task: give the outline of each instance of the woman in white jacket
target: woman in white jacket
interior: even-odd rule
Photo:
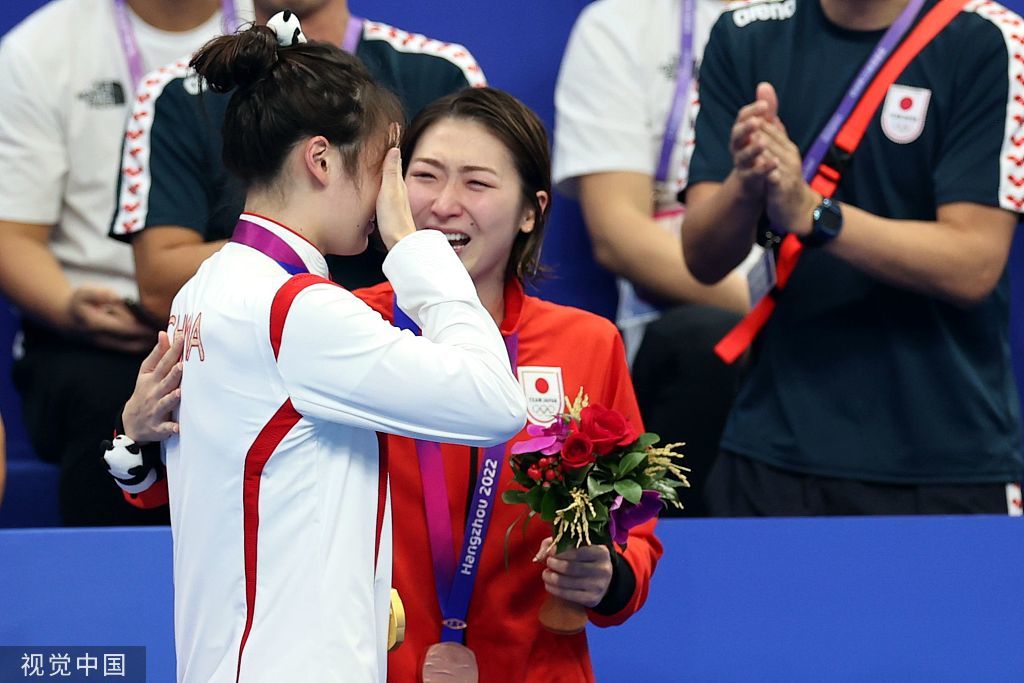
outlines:
[[[525,424],[525,404],[496,325],[481,304],[467,272],[440,232],[415,230],[402,178],[395,120],[401,115],[393,96],[374,84],[359,62],[332,45],[306,43],[294,18],[286,11],[264,26],[213,40],[196,54],[192,64],[213,90],[234,90],[224,127],[225,163],[250,189],[233,240],[205,263],[174,299],[169,327],[183,339],[180,433],[166,442],[165,462],[174,541],[175,629],[179,680],[214,681],[243,680],[373,681],[385,679],[391,560],[390,512],[387,497],[387,455],[378,445],[377,431],[482,446],[507,440]],[[323,254],[355,254],[365,249],[375,213],[389,254],[383,266],[407,313],[423,330],[422,338],[400,331],[347,291],[329,282]]]

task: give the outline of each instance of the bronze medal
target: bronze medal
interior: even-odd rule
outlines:
[[[443,642],[434,644],[428,649],[423,666],[422,675],[422,683],[479,683],[479,674],[475,654],[467,647],[461,644],[453,642]]]

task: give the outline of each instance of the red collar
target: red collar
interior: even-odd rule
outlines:
[[[511,277],[506,281],[504,291],[504,316],[501,324],[499,327],[502,336],[507,336],[515,332],[518,327],[525,297],[525,293],[522,285],[517,278]]]

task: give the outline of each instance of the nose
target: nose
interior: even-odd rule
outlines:
[[[451,182],[446,182],[435,197],[431,206],[431,211],[439,218],[445,219],[457,216],[461,214],[463,209],[459,194],[459,190],[456,184]]]

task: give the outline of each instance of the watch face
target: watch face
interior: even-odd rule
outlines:
[[[842,216],[837,206],[830,202],[826,201],[814,210],[814,221],[821,230],[831,236],[835,236],[840,230],[842,226]]]

